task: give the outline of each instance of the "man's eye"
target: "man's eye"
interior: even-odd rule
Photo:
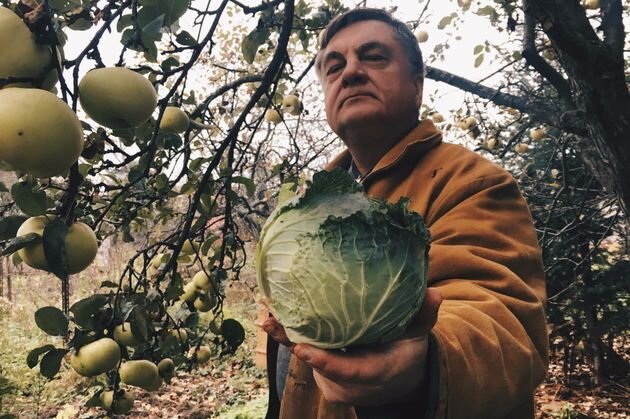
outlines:
[[[338,71],[342,68],[342,65],[338,64],[337,64],[329,67],[326,74],[328,75],[333,74]]]
[[[375,62],[387,60],[385,59],[387,58],[381,55],[368,55],[362,58],[365,61],[373,61]]]

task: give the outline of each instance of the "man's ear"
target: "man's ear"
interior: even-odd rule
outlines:
[[[422,103],[423,91],[423,86],[424,78],[420,76],[419,75],[416,79],[415,83],[417,91],[416,96],[416,100],[415,100],[417,109],[418,107],[419,109]]]

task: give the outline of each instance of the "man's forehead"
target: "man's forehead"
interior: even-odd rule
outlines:
[[[337,32],[333,36],[329,41],[326,47],[321,51],[324,53],[332,51],[342,52],[346,49],[356,49],[366,44],[379,44],[388,45],[396,42],[391,26],[384,22],[375,20],[367,20],[350,24]]]

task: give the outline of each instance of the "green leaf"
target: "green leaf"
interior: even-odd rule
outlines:
[[[221,334],[225,339],[228,344],[232,349],[236,349],[244,340],[245,336],[245,332],[243,326],[237,321],[233,319],[227,319],[222,322],[221,328]]]
[[[106,281],[102,281],[100,285],[101,288],[118,288],[119,285],[118,284],[114,282],[109,280],[104,280]]]
[[[71,306],[70,310],[74,315],[74,322],[79,326],[86,329],[93,329],[94,316],[98,313],[101,308],[107,304],[108,298],[104,295],[100,294],[96,294],[78,301]]]
[[[0,182],[0,193],[5,192],[9,192],[9,188],[8,190],[6,186],[3,182]]]
[[[164,301],[174,301],[178,299],[183,293],[183,281],[181,275],[177,273],[171,280],[168,285],[164,293]]]
[[[231,178],[232,183],[237,183],[241,184],[245,186],[247,192],[247,196],[251,198],[254,195],[256,187],[253,180],[250,178],[245,177],[241,176],[236,176]]]
[[[480,66],[483,62],[484,58],[484,54],[482,53],[477,56],[474,63],[474,67],[476,68]]]
[[[475,46],[473,51],[474,55],[476,55],[480,53],[484,50],[484,45],[482,44],[478,44],[480,45]]]
[[[451,24],[452,20],[457,16],[454,12],[453,14],[444,17],[439,21],[438,25],[438,29],[442,30],[446,28],[447,26]]]
[[[23,213],[30,216],[36,216],[45,214],[47,208],[45,191],[40,190],[34,191],[31,185],[27,182],[19,182],[12,185],[11,194],[16,204]]]
[[[15,415],[11,414],[2,414],[1,416],[0,414],[0,419],[17,419],[19,418]]]
[[[182,16],[188,10],[189,4],[189,0],[157,0],[156,5],[159,10],[164,14],[164,26],[170,26]]]
[[[124,29],[128,27],[133,25],[133,16],[131,15],[124,15],[119,18],[119,19],[117,23],[117,32],[123,32]]]
[[[48,352],[44,356],[41,361],[40,366],[40,371],[46,378],[51,379],[56,375],[60,368],[62,359],[68,351],[67,349],[53,349]]]
[[[0,220],[0,241],[8,240],[15,237],[19,228],[22,224],[27,218],[27,217],[16,215],[11,216],[7,216]]]
[[[152,330],[150,326],[151,321],[148,317],[145,309],[136,307],[132,312],[132,314],[129,319],[131,326],[132,334],[140,340],[146,342],[149,338]]]
[[[175,57],[171,56],[165,60],[161,63],[160,67],[161,67],[163,71],[170,71],[173,67],[177,67],[180,63],[179,62]]]
[[[17,237],[13,239],[9,242],[7,246],[0,254],[0,256],[3,256],[11,254],[17,255],[16,251],[23,248],[41,241],[41,236],[38,234],[33,232],[22,236]]]
[[[244,58],[247,63],[252,64],[255,58],[256,53],[259,47],[266,42],[270,35],[270,30],[267,28],[256,28],[245,37],[242,42],[241,46],[241,50]]]
[[[52,336],[65,336],[68,331],[68,325],[69,323],[67,318],[62,311],[55,307],[47,306],[48,307],[43,307],[37,310],[34,315],[37,326],[46,333]]]
[[[175,41],[181,45],[186,46],[193,46],[197,44],[196,40],[189,32],[185,31],[180,31],[176,36]]]
[[[48,266],[48,270],[53,273],[58,277],[62,279],[67,278],[69,269],[68,264],[67,255],[65,247],[65,241],[68,231],[68,226],[61,219],[54,219],[47,223],[42,236],[42,241],[45,255]]]
[[[142,27],[142,33],[150,37],[155,37],[160,31],[163,25],[164,19],[164,14],[158,16],[147,24]]]
[[[36,348],[30,351],[26,359],[28,367],[32,369],[39,363],[39,359],[41,355],[55,348],[54,345],[48,344],[43,346]]]

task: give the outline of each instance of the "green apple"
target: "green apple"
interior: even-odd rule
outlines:
[[[76,353],[71,355],[70,362],[73,369],[79,374],[86,377],[92,377],[109,371],[115,368],[120,361],[121,354],[119,345],[113,339],[107,338],[103,338],[83,346]]]
[[[198,311],[203,312],[208,312],[216,306],[217,300],[214,294],[206,292],[198,295],[198,296],[194,301],[194,306]]]
[[[421,30],[416,33],[416,39],[419,43],[423,43],[428,41],[429,35],[427,31]]]
[[[134,397],[132,393],[124,390],[119,390],[114,409],[112,411],[112,406],[114,403],[114,392],[110,390],[102,392],[100,396],[101,406],[105,409],[117,415],[123,415],[127,413],[132,409],[134,402]]]
[[[300,114],[302,110],[302,105],[300,99],[295,94],[290,94],[283,98],[282,107],[283,111],[295,116]]]
[[[113,335],[115,341],[122,345],[131,347],[136,346],[141,343],[141,339],[136,338],[133,334],[131,330],[131,324],[128,322],[124,322],[123,324],[119,324],[114,328]]]
[[[281,122],[282,118],[279,112],[275,109],[269,108],[265,113],[264,117],[265,121],[266,121],[270,123],[277,124]]]
[[[11,77],[42,79],[42,89],[49,90],[57,83],[57,72],[52,67],[52,51],[50,47],[37,42],[35,36],[21,19],[12,11],[4,6],[0,6],[0,79]],[[10,83],[4,87],[37,87],[34,83],[26,82]]]
[[[98,244],[96,236],[93,230],[87,225],[81,222],[76,222],[69,227],[64,243],[68,265],[68,274],[75,274],[82,271],[90,265],[95,258],[98,251]],[[28,265],[36,269],[49,271],[49,265],[45,255],[43,245],[41,241],[18,250],[19,257]],[[45,215],[28,218],[20,227],[17,232],[17,236],[22,236],[31,233],[35,233],[41,236],[46,226],[49,222],[49,218]]]
[[[530,138],[535,141],[539,141],[543,139],[545,137],[546,131],[544,128],[535,128],[530,131]]]
[[[514,149],[517,153],[522,154],[526,153],[529,149],[529,145],[523,143],[519,143],[514,146]]]
[[[42,89],[10,87],[0,90],[0,160],[5,161],[14,168],[36,177],[45,178],[64,174],[72,164],[76,162],[83,148],[84,143],[83,132],[80,122],[75,113],[60,99],[55,95]]]
[[[196,362],[199,364],[204,364],[208,362],[211,356],[210,348],[207,346],[200,346],[196,352]]]
[[[164,113],[160,122],[160,129],[165,131],[177,133],[181,133],[187,130],[190,123],[188,115],[184,111],[178,107],[170,106],[165,108]]]
[[[156,390],[161,384],[161,378],[159,375],[158,367],[150,361],[146,360],[131,360],[122,364],[119,371],[121,382],[130,385],[139,387],[149,391]]]
[[[155,89],[149,80],[140,74],[128,69],[120,67],[110,67],[108,68],[100,68],[89,71],[82,79],[79,85],[79,97],[82,108],[96,122],[106,127],[114,129],[122,129],[136,127],[145,123],[151,116],[157,106],[157,95]]]

